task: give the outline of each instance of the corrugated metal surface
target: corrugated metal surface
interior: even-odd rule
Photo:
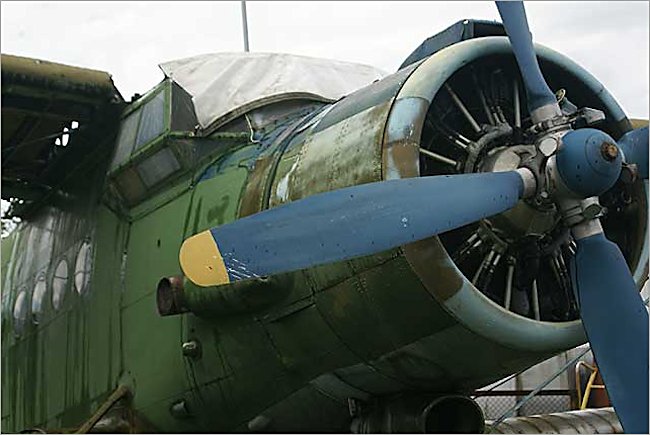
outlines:
[[[590,409],[533,416],[507,418],[496,427],[492,427],[491,422],[487,421],[485,433],[500,433],[504,434],[511,433],[535,433],[558,434],[605,434],[623,433],[623,429],[613,408]]]

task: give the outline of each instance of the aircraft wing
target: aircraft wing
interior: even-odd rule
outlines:
[[[41,203],[63,182],[65,177],[83,157],[101,145],[97,140],[100,135],[107,137],[107,132],[115,131],[119,121],[119,109],[124,102],[108,73],[28,58],[1,54],[2,96],[2,144],[1,149],[2,199],[18,198],[29,204]]]

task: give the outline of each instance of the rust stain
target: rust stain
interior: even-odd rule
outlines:
[[[394,178],[393,176],[388,177],[389,174],[394,174],[399,176],[396,178],[410,178],[419,176],[419,144],[405,141],[398,141],[388,144],[384,149],[383,158],[384,178]]]
[[[458,292],[462,288],[463,280],[461,273],[454,267],[438,237],[433,237],[402,246],[406,258],[409,263],[418,276],[425,287],[440,302],[444,302]]]
[[[290,180],[290,199],[294,200],[317,193],[380,180],[381,176],[381,158],[382,140],[385,122],[392,100],[358,113],[308,137],[300,153],[297,166]]]
[[[275,155],[271,154],[263,157],[257,160],[252,170],[249,174],[243,194],[240,202],[239,213],[239,217],[242,218],[256,213],[261,211],[263,207],[263,200],[265,183],[270,174],[270,170]]]
[[[407,97],[396,100],[392,108],[387,122],[383,150],[382,161],[383,165],[382,169],[383,179],[407,178],[419,176],[419,144],[428,108],[430,102],[418,97]]]

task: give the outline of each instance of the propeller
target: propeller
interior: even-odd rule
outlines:
[[[638,174],[642,179],[648,179],[649,151],[649,129],[647,125],[646,127],[634,129],[626,133],[617,143],[623,152],[627,163],[637,164]]]
[[[608,394],[626,432],[631,433],[648,433],[648,314],[622,254],[617,245],[608,240],[600,233],[576,241],[577,247],[571,271],[573,281],[578,298],[583,324],[607,389]]]
[[[519,67],[526,92],[529,112],[535,123],[560,115],[561,111],[554,94],[545,81],[540,69],[533,46],[532,37],[529,28],[523,2],[517,1],[497,1],[496,4],[505,29],[510,41],[517,63]]]
[[[618,247],[604,236],[598,218],[577,224],[572,230],[578,247],[571,264],[573,286],[577,293],[582,321],[614,407],[626,432],[648,433],[648,314],[623,256]],[[627,132],[616,147],[614,140],[604,133],[591,129],[569,131],[562,139],[563,145],[557,155],[558,174],[571,194],[581,198],[600,195],[613,185],[620,172],[621,159],[618,149],[622,149],[627,162],[636,164],[642,177],[648,178],[648,127]],[[559,108],[539,69],[522,1],[497,1],[497,6],[522,75],[528,98],[529,109],[535,123],[559,116]]]
[[[448,231],[512,208],[529,188],[526,183],[534,182],[531,173],[525,169],[508,172],[450,175],[392,180],[365,184],[322,193],[276,207],[265,211],[197,234],[184,241],[180,251],[180,262],[185,275],[194,283],[201,286],[220,285],[239,280],[271,275],[372,254]]]
[[[314,195],[197,234],[185,240],[180,250],[179,259],[185,276],[199,286],[212,286],[302,269],[375,253],[445,232],[510,209],[521,199],[530,196],[538,189],[536,178],[528,168],[508,172],[434,176],[369,183]],[[574,288],[577,292],[583,323],[615,408],[626,431],[645,433],[648,429],[648,399],[645,388],[648,383],[648,315],[620,250],[605,238],[599,220],[580,215],[578,222],[572,222],[577,251],[571,266]],[[538,144],[548,137],[562,142],[557,152],[538,164],[537,172],[543,174],[548,170],[557,182],[555,186],[540,186],[544,189],[554,188],[552,198],[565,210],[582,210],[582,201],[591,200],[613,186],[619,176],[624,155],[626,162],[636,164],[647,179],[648,128],[635,130],[624,136],[618,144],[604,132],[592,129],[571,130],[566,120],[566,127],[540,133]],[[523,78],[533,122],[539,124],[549,120],[565,122],[554,96],[541,73],[533,47],[522,2],[496,2]],[[555,168],[546,162],[557,162]],[[544,176],[539,183],[547,183]]]

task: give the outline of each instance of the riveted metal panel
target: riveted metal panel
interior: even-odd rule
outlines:
[[[254,417],[256,412],[269,406],[287,396],[300,385],[300,377],[292,377],[287,373],[274,343],[270,338],[268,331],[262,322],[248,317],[241,317],[230,321],[219,322],[217,339],[218,349],[226,367],[232,371],[232,375],[208,378],[207,376],[216,374],[209,369],[204,372],[194,371],[201,385],[200,393],[204,401],[205,410],[202,417],[207,427],[233,427]],[[221,422],[216,418],[219,413],[215,412],[212,403],[224,403],[225,410],[228,414],[223,417]],[[208,390],[202,386],[211,386]]]
[[[339,369],[334,372],[341,380],[354,387],[374,396],[379,396],[397,393],[407,388],[407,385],[399,380],[387,376],[377,370],[374,366],[367,363],[361,363]]]
[[[267,409],[256,419],[252,420],[242,427],[235,430],[236,432],[259,431],[270,433],[278,432],[287,433],[313,433],[316,427],[319,433],[345,433],[349,432],[350,419],[347,398],[351,396],[346,395],[343,400],[338,400],[327,393],[321,387],[322,383],[313,382],[292,394],[284,400]],[[257,425],[264,423],[262,427]]]
[[[331,111],[315,126],[314,132],[319,132],[372,107],[380,105],[392,99],[402,86],[408,77],[418,65],[414,64],[354,92],[335,104]]]
[[[134,393],[133,406],[137,409],[141,409],[172,395],[181,389],[190,387],[184,368],[185,363],[180,349],[181,337],[181,317],[160,317],[156,310],[155,294],[147,294],[138,301],[123,309],[123,321],[124,327],[128,332],[123,339],[124,363],[125,371],[134,381]],[[162,363],[152,364],[152,358],[155,354],[156,359]]]
[[[128,261],[125,273],[126,288],[123,298],[123,306],[127,306],[139,300],[146,295],[151,295],[155,291],[156,285],[160,277],[174,275],[180,273],[180,267],[178,263],[178,251],[183,240],[183,230],[189,203],[190,197],[187,193],[131,224],[127,255]]]
[[[288,370],[301,376],[306,379],[311,379],[332,368],[353,364],[357,360],[354,356],[333,332],[324,320],[316,307],[313,299],[309,297],[307,306],[298,305],[292,310],[284,313],[282,317],[270,319],[264,323],[271,339],[274,343],[283,363]]]
[[[400,379],[413,388],[422,388],[432,391],[444,392],[453,391],[465,391],[497,380],[516,370],[522,364],[533,365],[541,356],[534,352],[524,352],[499,345],[470,331],[461,324],[456,324],[415,341],[397,350],[370,362],[376,370],[391,378]],[[479,360],[468,358],[468,348],[483,355]],[[544,357],[552,356],[547,353]]]
[[[302,149],[295,168],[289,179],[289,192],[288,199],[293,200],[317,193],[380,180],[381,174],[381,142],[383,135],[384,123],[392,102],[392,100],[365,110],[326,129],[310,135]]]
[[[451,325],[453,321],[419,283],[402,257],[397,257],[379,266],[362,271],[351,278],[317,294],[317,304],[324,317],[341,339],[363,359],[369,361],[409,343]],[[374,331],[370,335],[366,331]]]

